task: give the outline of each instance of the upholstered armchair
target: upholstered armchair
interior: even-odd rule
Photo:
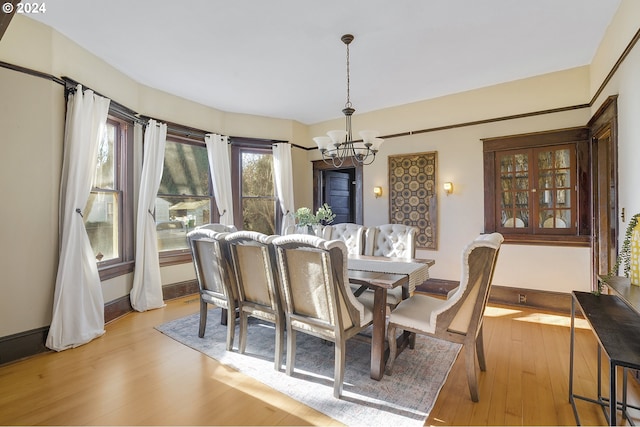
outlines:
[[[364,250],[365,227],[361,225],[352,223],[339,223],[330,225],[331,233],[327,238],[333,240],[341,240],[346,244],[349,255],[362,255]]]
[[[280,273],[287,327],[287,351],[286,374],[293,375],[296,355],[296,333],[300,332],[322,338],[335,344],[334,388],[334,397],[339,398],[342,392],[345,366],[345,351],[346,341],[371,324],[373,319],[372,308],[361,303],[353,294],[349,285],[347,265],[347,249],[344,242],[335,240],[329,241],[313,236],[295,234],[276,238],[273,242],[276,249],[278,265]]]
[[[274,362],[276,371],[281,368],[284,342],[284,330],[285,320],[282,308],[278,282],[278,277],[274,249],[272,242],[275,237],[252,231],[240,231],[233,233],[227,234],[225,239],[228,245],[238,291],[238,302],[240,317],[239,342],[239,352],[244,353],[246,348],[248,323],[248,317],[254,317],[275,324],[275,351]]]
[[[200,312],[199,337],[204,337],[206,325],[208,304],[212,304],[226,311],[227,335],[226,349],[232,350],[235,331],[235,322],[237,307],[237,293],[235,283],[231,274],[225,237],[227,233],[214,231],[208,228],[198,228],[188,233],[187,237],[191,251],[199,288],[200,300]]]
[[[503,236],[498,233],[482,235],[469,244],[462,253],[462,272],[459,286],[444,300],[420,294],[415,295],[411,298],[404,300],[389,315],[388,334],[390,353],[385,373],[391,375],[397,352],[396,330],[400,329],[416,334],[426,335],[462,344],[465,357],[467,376],[471,397],[474,402],[479,401],[476,365],[476,358],[482,371],[486,371],[482,331],[483,317]],[[414,348],[415,334],[409,347]]]
[[[367,227],[365,234],[365,241],[364,254],[367,255],[411,259],[415,258],[416,250],[416,238],[417,228],[401,224],[386,224],[373,227]],[[387,304],[394,308],[403,298],[403,287],[391,289],[387,292]],[[361,300],[373,299],[373,292],[368,290],[361,295]],[[404,290],[405,295],[413,295],[415,288],[415,284]]]

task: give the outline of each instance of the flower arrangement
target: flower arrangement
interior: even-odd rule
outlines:
[[[315,212],[317,213],[312,213],[311,209],[307,207],[301,207],[296,211],[295,216],[298,226],[309,226],[321,224],[330,224],[335,217],[329,205],[325,203]]]

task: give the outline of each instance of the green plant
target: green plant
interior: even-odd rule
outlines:
[[[318,224],[318,221],[316,217],[312,212],[310,208],[306,207],[301,207],[295,212],[295,217],[299,226],[305,226]]]
[[[618,275],[620,267],[623,266],[623,273],[625,277],[629,277],[629,275],[631,264],[631,242],[633,231],[637,224],[640,218],[640,214],[635,214],[630,220],[625,233],[625,237],[621,248],[619,252],[614,265],[607,275],[602,278],[605,283],[612,277]],[[597,293],[599,294],[601,291],[599,283]]]
[[[334,220],[336,215],[332,213],[331,207],[326,203],[325,203],[317,210],[316,215],[316,217],[319,223],[328,224],[330,224]]]
[[[307,207],[302,207],[297,210],[295,214],[295,217],[299,226],[303,226],[316,225],[321,223],[328,224],[332,222],[335,217],[329,205],[325,203],[317,210],[315,214]]]

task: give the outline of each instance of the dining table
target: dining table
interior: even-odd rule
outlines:
[[[435,264],[435,260],[414,258],[410,259],[379,256],[355,255],[349,255],[347,266],[350,283],[366,287],[374,291],[373,315],[371,345],[371,357],[370,378],[377,380],[382,379],[389,350],[385,344],[387,296],[388,290],[403,285],[403,298],[410,296],[418,285],[427,280],[429,267]],[[397,344],[399,352],[406,347],[410,334],[405,332]]]

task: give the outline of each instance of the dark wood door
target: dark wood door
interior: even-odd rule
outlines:
[[[333,212],[341,215],[335,219],[333,223],[350,222],[358,224],[363,224],[363,197],[362,193],[363,179],[363,166],[355,162],[352,164],[336,167],[321,160],[313,161],[313,209],[315,210],[325,202],[332,207]],[[348,205],[348,215],[343,211]],[[344,198],[348,194],[348,203]]]
[[[324,171],[324,201],[329,205],[336,216],[333,222],[337,223],[354,222],[353,195],[353,174],[348,171]]]

